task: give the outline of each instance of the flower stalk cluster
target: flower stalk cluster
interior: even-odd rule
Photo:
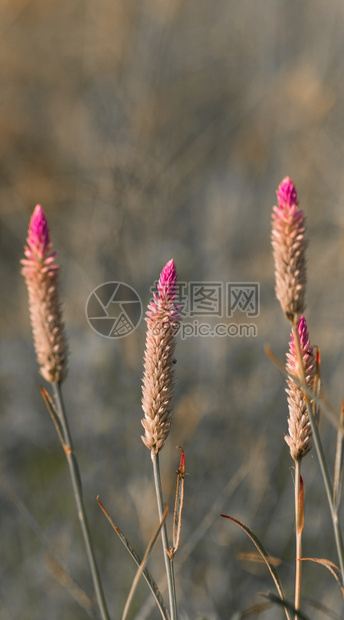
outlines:
[[[292,331],[286,365],[288,375],[287,388],[289,415],[288,422],[288,432],[285,439],[295,463],[295,521],[296,543],[295,598],[295,611],[300,609],[301,592],[302,554],[302,532],[304,520],[304,504],[303,485],[300,472],[302,459],[310,450],[313,441],[318,458],[331,514],[343,584],[344,582],[344,556],[343,543],[337,507],[334,502],[333,490],[323,449],[316,419],[309,395],[309,390],[318,394],[319,378],[319,368],[310,345],[306,322],[304,316],[306,280],[306,261],[305,252],[307,245],[305,238],[305,219],[302,211],[298,209],[298,203],[296,189],[290,178],[286,177],[279,186],[277,192],[278,206],[274,206],[272,218],[272,244],[275,267],[275,287],[276,295],[287,318],[292,323]],[[296,612],[295,620],[299,617]]]
[[[58,292],[58,282],[59,266],[54,263],[56,252],[52,252],[52,246],[47,219],[41,206],[37,204],[30,221],[25,249],[25,257],[22,261],[22,273],[25,279],[28,291],[30,316],[37,359],[42,376],[50,383],[60,383],[65,379],[67,372],[67,347]]]

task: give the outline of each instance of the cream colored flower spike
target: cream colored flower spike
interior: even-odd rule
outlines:
[[[37,359],[42,377],[52,383],[61,382],[65,379],[67,372],[67,348],[58,293],[58,280],[59,266],[54,263],[56,253],[52,251],[52,244],[50,240],[49,229],[46,217],[41,206],[37,204],[31,218],[28,231],[27,244],[25,248],[25,258],[21,262],[23,266],[22,273],[25,279],[28,291],[30,316]]]
[[[175,303],[176,297],[177,274],[173,258],[164,268],[161,273],[158,285],[158,293],[154,295],[153,302],[149,305],[146,315],[147,330],[146,335],[146,343],[144,357],[144,370],[142,392],[142,406],[144,414],[142,422],[145,432],[141,439],[154,456],[162,449],[171,427],[172,415],[173,379],[174,372],[173,370],[176,335],[180,324],[179,305]]]

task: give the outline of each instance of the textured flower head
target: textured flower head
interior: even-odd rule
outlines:
[[[310,422],[303,390],[290,377],[287,381],[288,386],[287,390],[289,411],[288,426],[288,434],[285,439],[289,447],[291,456],[295,460],[302,458],[311,450],[311,426]],[[313,349],[310,344],[306,321],[301,315],[297,328],[305,379],[307,386],[313,390],[315,364]],[[287,358],[286,369],[289,374],[296,376],[301,382],[302,378],[302,374],[296,348],[294,333],[292,331]]]
[[[153,301],[148,305],[148,309],[146,315],[147,326],[151,320],[156,323],[160,320],[164,323],[168,322],[170,325],[180,320],[180,316],[179,311],[181,307],[180,305],[175,303],[177,292],[177,274],[175,264],[172,258],[165,266],[160,275],[158,286],[158,293],[153,295]]]
[[[159,297],[163,300],[169,301],[173,301],[176,296],[177,278],[177,274],[175,264],[172,258],[166,265],[162,271],[159,280],[158,287]]]
[[[48,223],[44,212],[41,206],[37,205],[31,218],[28,231],[27,244],[24,249],[25,257],[21,262],[23,266],[22,273],[25,279],[28,291],[30,316],[37,359],[42,376],[49,382],[62,382],[67,372],[67,348],[58,293],[58,278],[59,266],[54,263],[56,253],[52,251]]]
[[[27,240],[27,247],[25,247],[25,254],[29,260],[43,260],[49,257],[55,258],[56,252],[50,252],[52,245],[50,238],[49,227],[46,217],[41,205],[36,205],[30,221]]]
[[[290,178],[286,177],[279,186],[277,192],[278,206],[273,207],[272,222],[272,243],[275,268],[275,288],[276,296],[288,319],[296,323],[300,315],[304,313],[305,304],[306,272],[306,263],[305,252],[307,245],[305,238],[305,222],[302,210],[298,210],[298,203],[296,189]]]
[[[144,370],[142,390],[142,406],[144,414],[142,422],[145,432],[141,439],[154,456],[162,449],[171,427],[174,374],[173,370],[176,335],[180,321],[179,306],[175,301],[176,297],[177,275],[173,258],[164,268],[161,273],[158,285],[158,293],[154,295],[153,301],[149,304],[146,316],[147,329],[146,336],[146,344],[144,356]]]
[[[281,183],[276,191],[278,202],[279,209],[290,209],[294,208],[298,206],[298,202],[296,189],[292,181],[289,177],[285,177]]]

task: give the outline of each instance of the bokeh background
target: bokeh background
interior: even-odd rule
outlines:
[[[142,553],[157,523],[149,453],[141,441],[141,382],[145,324],[122,340],[104,339],[91,330],[85,318],[85,303],[91,291],[103,282],[118,280],[134,286],[146,306],[150,288],[166,262],[174,256],[181,281],[260,282],[261,314],[254,320],[259,334],[254,338],[191,338],[177,343],[176,408],[173,429],[161,456],[165,496],[172,510],[179,444],[185,449],[187,472],[182,539],[175,563],[181,620],[237,620],[251,616],[270,620],[285,617],[277,607],[259,611],[260,593],[274,590],[266,568],[243,559],[254,548],[242,531],[218,516],[222,511],[241,519],[255,531],[271,554],[281,561],[279,570],[288,597],[293,597],[293,467],[285,441],[287,411],[283,377],[263,352],[266,342],[283,361],[290,333],[275,297],[270,241],[270,221],[276,188],[286,174],[293,178],[309,225],[307,316],[312,342],[321,346],[325,395],[337,413],[343,397],[344,157],[344,4],[339,0],[4,0],[0,4],[0,103],[1,465],[0,619],[84,620],[92,615],[88,600],[77,587],[93,595],[64,456],[41,397],[27,309],[27,296],[19,265],[31,213],[36,203],[44,205],[61,268],[61,294],[70,349],[69,374],[64,393],[84,484],[84,495],[111,616],[119,619],[136,569],[97,505],[97,494],[133,544]],[[304,555],[336,560],[331,526],[316,455],[310,454],[302,465],[307,497]],[[304,609],[311,619],[344,618],[340,589],[325,568],[307,562],[304,567]],[[139,620],[159,618],[144,582],[139,586],[130,618]],[[325,448],[332,469],[336,433],[324,418],[322,426]],[[163,589],[161,549],[157,546],[148,565]],[[52,562],[53,555],[65,572]]]

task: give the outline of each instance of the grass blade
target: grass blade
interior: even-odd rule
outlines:
[[[233,517],[226,515],[222,514],[221,516],[228,519],[237,524],[240,528],[244,530],[251,540],[257,549],[264,561],[267,566],[272,577],[279,595],[283,603],[285,599],[282,586],[278,576],[278,574],[272,562],[270,562],[269,556],[267,552],[262,544],[254,533],[247,526],[237,519]],[[284,606],[286,617],[290,620],[290,617],[287,610],[287,605]]]
[[[170,615],[159,589],[154,579],[148,569],[144,567],[150,552],[159,534],[162,524],[166,517],[168,512],[168,508],[166,508],[162,520],[150,541],[147,548],[143,560],[131,545],[126,537],[120,529],[115,523],[101,502],[98,495],[97,502],[111,525],[116,532],[121,541],[135,562],[139,569],[135,577],[127,602],[128,604],[129,596],[131,601],[131,598],[141,573],[145,579],[154,597],[162,617],[165,620],[170,620]]]
[[[282,599],[278,597],[272,593],[270,593],[266,595],[264,594],[260,595],[278,605],[283,606],[285,610],[287,609],[300,620],[310,620],[309,616],[308,616],[299,610],[295,609],[295,607],[289,602],[284,599]]]
[[[59,413],[51,397],[45,388],[40,385],[40,390],[46,406],[51,417],[62,446],[65,451],[66,445],[64,439],[62,426],[61,423]]]
[[[126,602],[122,616],[122,620],[126,620],[130,605],[135,591],[140,577],[143,571],[147,561],[150,553],[156,541],[163,523],[165,520],[168,513],[168,507],[166,507],[164,512],[163,517],[158,527],[149,542],[142,560],[134,579]]]

